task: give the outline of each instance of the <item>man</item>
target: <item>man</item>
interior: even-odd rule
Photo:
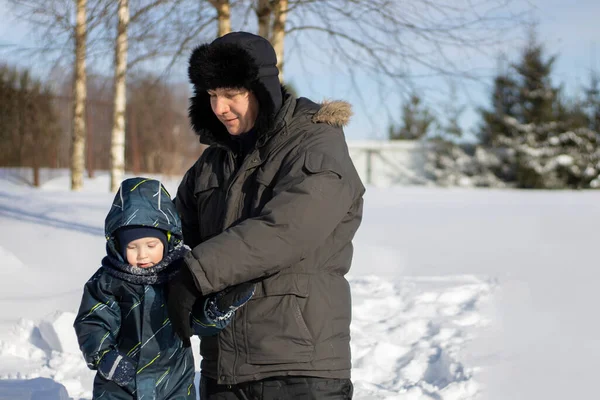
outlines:
[[[347,123],[351,113],[348,103],[336,102],[320,105],[303,98],[293,98],[279,83],[276,55],[269,41],[250,33],[234,32],[194,49],[190,59],[189,76],[195,90],[189,111],[193,128],[209,146],[183,179],[177,194],[177,206],[182,218],[184,239],[193,250],[185,259],[187,267],[170,285],[168,307],[172,324],[183,338],[190,338],[189,313],[198,297],[250,281],[257,283],[254,295],[244,308],[239,309],[230,326],[214,337],[201,338],[202,365],[201,399],[274,399],[297,398],[350,399],[352,395],[350,347],[351,296],[349,286],[344,276],[350,268],[353,250],[351,241],[361,222],[364,188],[350,159],[341,127]]]

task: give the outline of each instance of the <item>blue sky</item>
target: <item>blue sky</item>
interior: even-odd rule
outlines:
[[[569,93],[576,93],[587,80],[591,66],[600,70],[600,25],[597,21],[600,15],[600,0],[576,0],[567,2],[559,0],[518,0],[515,6],[524,8],[533,7],[533,15],[538,24],[538,35],[550,54],[559,55],[554,70],[554,84],[562,83]],[[353,90],[349,77],[336,68],[329,65],[325,59],[322,63],[306,62],[304,68],[298,61],[299,55],[290,41],[286,41],[286,57],[285,78],[294,84],[299,93],[316,101],[327,99],[344,99],[353,104],[355,115],[346,130],[348,139],[385,139],[388,125],[393,118],[399,119],[400,97],[399,90],[390,85],[385,106],[381,103],[379,89],[365,74],[358,73],[357,80],[362,92],[362,99]],[[491,78],[478,82],[458,82],[459,102],[468,108],[460,121],[466,130],[472,129],[478,121],[474,108],[487,105],[489,85],[495,72],[497,51],[495,49],[486,55],[480,55],[469,60],[470,65],[475,66]],[[27,66],[27,61],[6,52],[6,45],[35,45],[35,39],[29,32],[29,27],[13,19],[8,9],[6,0],[0,0],[0,57]],[[441,78],[430,78],[414,82],[417,90],[425,100],[430,102],[443,101],[449,90],[446,80]],[[512,62],[519,56],[519,45],[515,41],[505,44],[502,50]],[[172,76],[185,80],[187,64],[184,59],[170,71]]]

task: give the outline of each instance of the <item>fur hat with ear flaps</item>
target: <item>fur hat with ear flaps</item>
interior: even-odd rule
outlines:
[[[278,77],[277,58],[274,50],[269,41],[259,36],[245,32],[233,32],[216,39],[212,43],[199,46],[193,51],[189,61],[188,75],[191,82],[194,86],[194,95],[191,99],[189,114],[192,126],[196,133],[200,135],[203,143],[219,142],[226,143],[230,140],[229,135],[225,127],[217,118],[212,111],[207,90],[219,88],[245,88],[253,92],[259,102],[259,112],[254,126],[259,135],[270,130],[283,101],[282,89]]]

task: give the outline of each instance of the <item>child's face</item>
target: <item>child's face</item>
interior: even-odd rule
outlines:
[[[162,260],[164,251],[164,245],[158,238],[150,237],[145,237],[130,242],[128,245],[126,250],[127,260],[129,264],[142,268],[148,268],[154,266]]]

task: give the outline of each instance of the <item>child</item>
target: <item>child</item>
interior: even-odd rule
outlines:
[[[185,346],[172,329],[167,313],[165,283],[176,274],[188,249],[182,242],[181,222],[169,194],[159,181],[142,178],[133,178],[123,181],[105,221],[105,230],[107,241],[107,253],[100,268],[85,285],[81,305],[74,324],[81,350],[89,367],[97,372],[94,383],[93,399],[153,399],[160,400],[195,399],[193,354],[189,345]],[[254,293],[254,284],[242,284],[199,301],[194,308],[190,323],[195,333],[201,336],[215,335],[228,325],[235,310],[247,302]]]

